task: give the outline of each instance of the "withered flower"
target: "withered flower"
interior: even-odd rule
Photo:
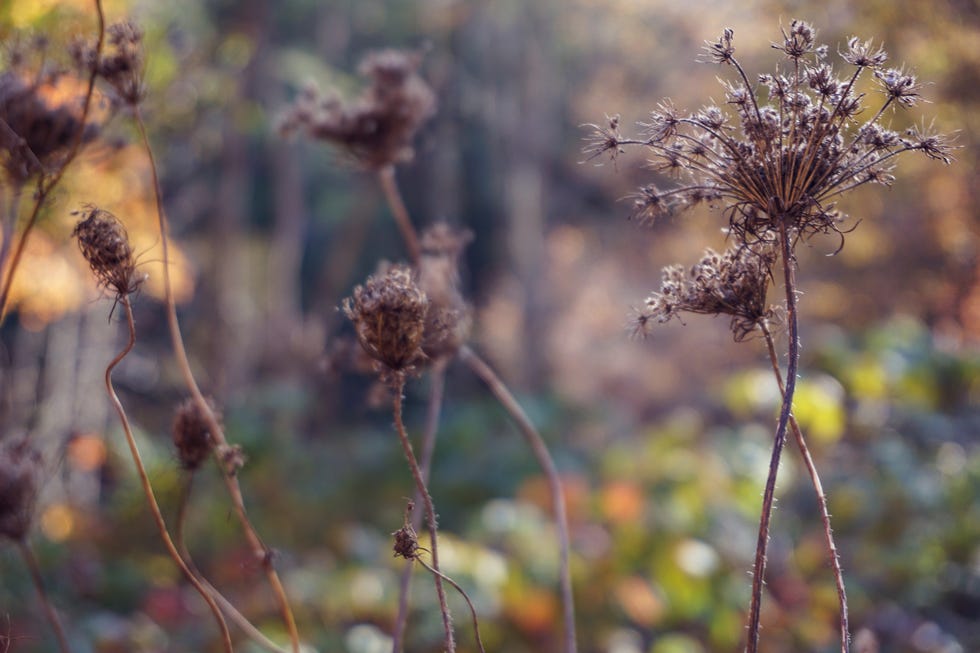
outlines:
[[[172,432],[173,441],[176,448],[181,465],[188,470],[193,471],[199,468],[207,458],[214,446],[214,442],[209,422],[195,399],[189,398],[177,406]],[[212,400],[211,407],[213,412],[218,416]]]
[[[123,21],[107,26],[106,31],[106,47],[100,59],[97,55],[95,44],[82,41],[73,42],[69,51],[78,69],[88,72],[94,71],[112,89],[115,101],[131,107],[136,106],[143,99],[145,92],[143,80],[145,58],[143,44],[143,30],[132,21]]]
[[[41,468],[41,457],[38,451],[25,439],[18,442],[11,442],[0,444],[0,536],[19,541],[25,538],[30,528],[35,511]]]
[[[411,269],[397,264],[385,272],[370,276],[363,286],[359,285],[354,290],[352,298],[347,298],[343,304],[343,312],[354,324],[359,343],[370,356],[382,364],[390,371],[400,374],[411,371],[414,366],[424,361],[426,357],[422,350],[429,301],[425,293],[415,282]]]
[[[127,296],[136,290],[143,282],[143,277],[137,274],[135,258],[123,225],[112,213],[90,205],[82,211],[74,212],[85,216],[76,226],[72,234],[77,240],[83,256],[89,264],[101,286],[111,288],[118,297]]]
[[[417,131],[435,112],[435,98],[430,88],[417,72],[422,58],[416,53],[393,50],[384,50],[370,54],[362,63],[358,71],[370,80],[370,84],[357,99],[345,103],[334,95],[321,96],[315,88],[306,88],[281,120],[280,129],[284,134],[300,131],[313,138],[339,146],[363,165],[371,169],[379,169],[389,165],[409,160],[413,157],[412,141]]]
[[[444,223],[437,223],[424,231],[421,238],[422,254],[419,261],[418,284],[429,300],[429,308],[426,315],[422,349],[429,358],[435,360],[453,355],[468,339],[472,323],[472,311],[459,289],[459,262],[462,252],[473,236],[469,230],[457,230]]]

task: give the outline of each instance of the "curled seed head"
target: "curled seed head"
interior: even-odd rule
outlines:
[[[41,469],[41,455],[25,440],[0,446],[0,536],[15,540],[21,540],[28,534],[35,510]]]
[[[416,283],[410,268],[398,265],[393,266],[384,273],[370,276],[363,286],[355,287],[352,298],[347,298],[343,304],[343,312],[354,324],[358,339],[361,345],[370,356],[394,372],[410,371],[416,365],[426,359],[422,347],[429,304],[426,294]]]
[[[192,397],[183,402],[177,407],[172,432],[173,441],[177,451],[179,460],[184,468],[191,471],[198,469],[208,457],[214,446],[214,442],[209,423],[198,402]],[[209,401],[213,413],[220,419],[212,401]]]
[[[101,286],[112,288],[119,298],[135,291],[144,280],[137,275],[135,260],[126,232],[121,222],[111,213],[90,205],[82,211],[73,213],[85,216],[76,226],[72,235],[77,239],[83,256],[89,264]]]

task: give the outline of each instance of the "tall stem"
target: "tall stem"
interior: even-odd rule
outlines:
[[[273,565],[273,554],[262,541],[247,515],[241,490],[236,476],[225,469],[221,456],[230,451],[224,431],[194,378],[182,339],[170,275],[170,265],[167,223],[163,207],[162,196],[156,164],[139,107],[135,106],[134,117],[150,167],[162,249],[163,275],[166,300],[168,326],[175,355],[186,385],[200,411],[204,415],[212,437],[215,441],[214,454],[222,473],[222,477],[233,503],[235,513],[256,558],[260,561],[279,608],[290,637],[293,653],[300,653],[298,629],[283,586]]]
[[[778,216],[780,245],[785,287],[789,338],[786,384],[774,441],[768,476],[763,496],[763,502],[753,572],[752,589],[746,649],[746,653],[758,653],[762,594],[775,487],[781,453],[784,445],[794,397],[799,358],[799,343],[796,295],[795,268],[786,216]]]
[[[121,296],[118,301],[123,306],[129,331],[129,339],[125,347],[108,365],[105,372],[105,384],[107,392],[118,415],[150,510],[160,535],[169,554],[188,580],[195,588],[209,606],[220,629],[225,651],[232,653],[233,649],[229,631],[219,608],[213,599],[181,557],[170,535],[147,474],[126,413],[114,389],[111,376],[114,369],[134,347],[136,338],[135,326],[131,304],[127,296]]]
[[[511,393],[489,365],[485,362],[468,346],[464,345],[459,352],[459,357],[488,387],[490,391],[515,422],[525,439],[548,481],[560,549],[560,588],[563,607],[565,648],[565,653],[576,653],[577,649],[575,626],[575,613],[570,568],[570,541],[565,501],[560,476],[544,441],[527,415]]]
[[[66,636],[59,618],[47,595],[37,561],[29,544],[26,539],[19,539],[17,543],[20,553],[30,575],[46,617],[58,641],[59,648],[62,653],[71,653]]]
[[[400,375],[396,385],[393,410],[396,429],[416,485],[417,492],[421,495],[425,508],[431,543],[432,566],[435,570],[439,571],[437,536],[437,518],[432,499],[413,451],[411,443],[406,433],[402,417],[403,394],[405,382],[404,375]],[[441,575],[435,575],[435,584],[443,621],[447,653],[455,653],[455,642],[451,617],[442,580]]]
[[[444,394],[446,364],[440,360],[431,371],[426,421],[422,441],[420,467],[423,482],[428,483],[435,446]],[[407,624],[411,583],[413,566],[409,564],[404,567],[400,581],[398,611],[393,635],[392,652],[398,653],[402,650],[405,629]],[[422,513],[417,511],[412,513],[411,524],[416,531],[421,527]],[[413,501],[417,504],[423,500],[418,490]]]
[[[393,165],[387,165],[378,171],[379,180],[384,194],[391,210],[397,226],[402,236],[409,254],[410,259],[413,265],[418,266],[421,255],[421,249],[416,231],[400,193],[395,178],[395,170]]]
[[[795,416],[791,415],[789,423],[811,480],[820,512],[828,552],[837,590],[839,607],[841,653],[849,653],[849,626],[848,607],[843,574],[832,530],[826,496],[817,470]],[[776,353],[772,335],[767,326],[763,323],[762,328],[773,370],[781,395],[785,395],[785,388]]]

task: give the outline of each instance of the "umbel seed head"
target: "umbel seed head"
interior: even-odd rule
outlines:
[[[184,468],[191,471],[198,469],[208,457],[214,447],[214,443],[209,422],[197,401],[193,398],[189,398],[180,404],[176,410],[172,434],[174,444],[177,450],[179,460]],[[213,403],[209,401],[212,410],[217,420],[218,414]]]
[[[144,280],[137,275],[135,260],[126,232],[121,222],[112,214],[99,208],[90,206],[79,213],[85,216],[76,226],[72,235],[77,239],[83,256],[89,264],[101,286],[110,288],[120,297],[128,295],[136,290]]]
[[[0,536],[16,541],[23,540],[29,531],[35,510],[41,466],[41,456],[25,439],[20,442],[0,445]]]
[[[357,336],[361,345],[370,356],[394,372],[406,372],[426,358],[421,348],[425,332],[425,321],[429,306],[428,298],[415,282],[411,269],[406,266],[393,266],[384,273],[370,276],[364,285],[355,287],[352,297],[343,302],[343,312],[354,324]]]
[[[426,229],[421,238],[422,255],[418,267],[418,283],[428,297],[430,305],[426,318],[425,335],[422,347],[426,355],[433,360],[452,357],[469,337],[472,324],[472,311],[459,289],[459,260],[465,247],[474,237],[469,230],[458,230],[444,223],[438,223]]]

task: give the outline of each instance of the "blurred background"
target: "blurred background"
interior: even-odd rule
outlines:
[[[417,226],[445,220],[476,235],[464,256],[463,287],[477,311],[472,343],[510,385],[548,440],[567,487],[581,650],[610,653],[703,653],[737,650],[744,628],[758,519],[778,400],[762,341],[734,342],[723,318],[695,317],[660,327],[645,341],[628,338],[629,309],[659,287],[662,266],[694,263],[706,246],[725,247],[721,212],[696,210],[646,228],[629,221],[628,194],[655,178],[640,154],[583,163],[584,125],[618,113],[627,135],[666,96],[684,110],[722,99],[719,67],[696,63],[702,44],[730,26],[748,75],[771,71],[778,54],[769,47],[794,17],[811,21],[834,53],[853,35],[884,43],[894,66],[906,61],[925,82],[925,105],[888,116],[896,130],[924,120],[958,136],[957,163],[948,167],[912,154],[900,159],[894,188],[864,187],[841,205],[859,225],[836,257],[837,239],[815,239],[799,249],[803,357],[796,412],[823,475],[848,588],[856,649],[864,653],[965,653],[980,651],[980,269],[976,171],[980,104],[980,6],[973,0],[772,1],[500,0],[204,0],[176,3],[105,0],[108,20],[132,17],[146,30],[148,95],[144,105],[177,251],[174,269],[185,339],[202,385],[223,405],[229,439],[242,445],[249,460],[240,475],[250,513],[277,557],[304,639],[318,651],[388,652],[402,561],[391,556],[391,538],[413,487],[391,425],[390,404],[373,402],[373,379],[336,362],[351,329],[336,308],[380,261],[406,257],[375,177],[326,145],[277,135],[276,119],[305,83],[358,93],[357,63],[372,49],[395,47],[425,51],[422,69],[440,104],[397,176]],[[163,321],[159,249],[148,168],[128,116],[120,114],[107,126],[107,144],[88,150],[43,213],[14,288],[15,309],[2,327],[2,437],[31,433],[47,464],[33,539],[48,586],[78,651],[217,651],[213,623],[160,546],[101,382],[104,366],[124,342],[120,313],[97,290],[70,237],[74,210],[91,201],[123,219],[150,277],[135,305],[139,344],[115,374],[166,512],[173,516],[182,479],[169,438],[174,406],[184,397]],[[477,606],[488,651],[560,651],[557,555],[545,481],[506,415],[468,369],[452,365],[430,487],[441,517],[443,569],[467,589]],[[797,450],[787,445],[780,474],[763,619],[763,651],[836,651],[837,601],[816,504]],[[281,625],[212,468],[197,478],[187,536],[199,567],[275,640],[286,641]],[[0,542],[0,627],[12,651],[55,650],[15,547]],[[0,5],[0,35],[44,33],[55,58],[74,35],[95,33],[92,6],[84,0],[10,0]],[[416,577],[407,651],[440,651],[441,623],[430,579]],[[428,378],[424,375],[407,387],[406,416],[412,434],[422,431]],[[475,650],[463,603],[452,597],[462,651]]]

